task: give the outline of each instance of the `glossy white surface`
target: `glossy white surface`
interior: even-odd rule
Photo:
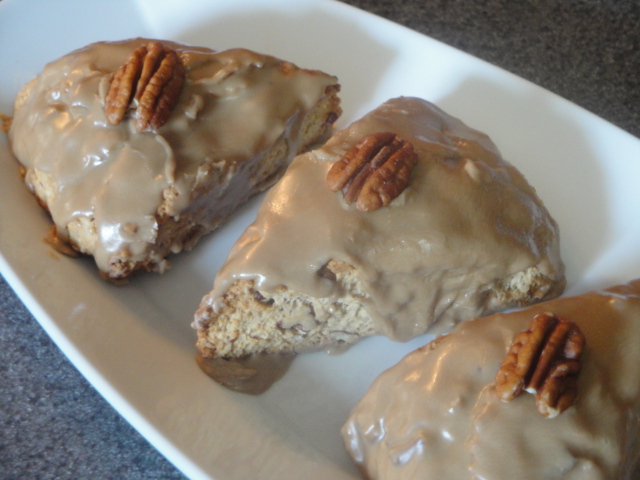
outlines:
[[[0,6],[0,112],[11,114],[13,99],[21,86],[35,76],[46,62],[93,41],[142,36],[165,38],[217,48],[246,47],[337,75],[341,80],[344,114],[337,124],[340,128],[392,96],[411,95],[427,98],[472,126],[489,134],[507,159],[526,175],[560,225],[563,251],[569,281],[568,294],[640,278],[640,224],[635,219],[640,208],[640,141],[585,111],[529,83],[421,35],[336,2],[327,0],[229,1],[212,2],[165,0],[118,1],[105,8],[97,2],[40,2],[36,10],[17,0],[3,0]],[[193,360],[195,335],[189,325],[200,298],[212,285],[214,275],[234,240],[253,218],[259,199],[255,199],[228,225],[199,244],[195,251],[173,258],[173,269],[164,276],[141,275],[125,287],[114,287],[100,280],[91,259],[75,260],[57,255],[41,241],[50,223],[17,176],[18,169],[0,134],[0,270],[54,340],[80,370],[111,403],[165,455],[191,478],[327,479],[357,478],[357,473],[343,449],[339,432],[348,412],[378,373],[427,340],[423,337],[403,346],[380,338],[366,340],[341,356],[315,354],[300,356],[287,376],[262,397],[250,397],[226,391],[201,374]]]

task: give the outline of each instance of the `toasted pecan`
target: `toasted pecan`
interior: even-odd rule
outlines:
[[[119,124],[125,116],[134,101],[137,105],[135,114],[137,131],[155,130],[161,127],[169,118],[172,110],[177,103],[185,80],[185,68],[179,56],[174,50],[159,42],[153,41],[139,47],[131,53],[126,62],[115,73],[105,100],[105,114],[108,122],[113,125]]]
[[[417,161],[417,155],[411,143],[390,132],[378,132],[365,137],[353,147],[338,161],[333,164],[327,175],[326,180],[329,190],[336,192],[341,189],[346,203],[356,202],[357,209],[366,212],[373,211],[390,204],[392,200],[398,197],[409,184],[411,173]]]
[[[576,380],[581,368],[580,358],[586,342],[584,336],[576,323],[549,313],[542,313],[534,317],[527,330],[516,335],[496,376],[496,392],[503,401],[511,401],[524,390],[536,395],[536,404],[539,412],[546,417],[553,418],[574,404],[577,396]]]

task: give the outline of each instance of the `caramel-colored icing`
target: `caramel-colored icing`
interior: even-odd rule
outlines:
[[[248,177],[255,174],[257,159],[283,135],[292,158],[300,147],[298,133],[303,117],[324,96],[327,86],[335,84],[336,78],[320,72],[296,69],[289,63],[242,49],[234,49],[220,52],[163,41],[177,52],[186,67],[186,80],[177,105],[167,123],[155,132],[135,132],[135,119],[129,114],[118,126],[107,125],[103,104],[112,74],[124,63],[131,52],[149,40],[134,39],[117,42],[99,42],[73,52],[47,65],[31,86],[26,101],[16,112],[9,134],[12,148],[19,161],[27,167],[26,181],[33,190],[34,171],[43,172],[53,180],[53,192],[48,201],[48,208],[61,236],[68,236],[67,225],[81,217],[94,220],[98,238],[93,253],[101,270],[107,270],[112,255],[127,250],[133,260],[145,260],[157,240],[159,215],[179,220],[181,213],[209,210],[208,219],[226,218],[251,192]],[[195,198],[204,198],[202,189],[207,189],[207,204],[192,203]]]
[[[488,480],[605,479],[629,479],[638,458],[640,425],[640,279],[628,284],[575,297],[555,299],[515,313],[493,315],[462,324],[452,333],[410,354],[379,377],[352,412],[342,431],[347,450],[368,478],[391,480],[431,479],[446,480],[484,479]],[[542,417],[536,409],[534,395],[524,393],[507,403],[500,401],[495,393],[494,378],[514,336],[526,328],[534,315],[545,310],[578,323],[585,336],[587,345],[582,357],[584,363],[579,377],[577,403],[554,419]]]
[[[325,146],[295,158],[282,180],[270,190],[260,208],[257,218],[236,243],[216,278],[213,290],[203,301],[219,312],[225,306],[222,296],[236,279],[254,279],[258,290],[268,292],[280,286],[315,297],[340,299],[341,286],[317,273],[332,258],[356,267],[362,287],[361,300],[376,324],[376,332],[404,341],[423,333],[436,322],[441,330],[450,329],[456,322],[504,308],[490,293],[499,280],[534,266],[551,280],[549,295],[558,295],[564,285],[564,268],[560,258],[557,226],[532,188],[515,168],[503,160],[495,146],[487,136],[467,126],[430,103],[417,98],[401,97],[389,101],[332,137]],[[345,203],[341,192],[331,193],[325,182],[327,171],[350,148],[365,136],[380,131],[391,131],[413,144],[419,158],[408,187],[389,206],[365,213]],[[210,318],[196,317],[195,327],[205,328]]]

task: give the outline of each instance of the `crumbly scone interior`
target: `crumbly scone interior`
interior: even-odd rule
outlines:
[[[257,353],[287,353],[318,349],[353,343],[359,339],[374,334],[374,323],[360,300],[367,295],[360,289],[355,268],[343,262],[332,260],[322,270],[322,275],[329,281],[339,283],[342,294],[338,299],[318,298],[293,292],[283,286],[270,293],[255,289],[253,280],[238,280],[227,292],[224,299],[225,308],[206,328],[198,331],[198,347],[205,356],[215,357],[240,357]],[[211,307],[204,304],[195,316],[203,319],[212,317]]]
[[[363,302],[368,297],[356,268],[344,262],[333,259],[318,271],[318,275],[339,285],[339,298],[318,298],[292,291],[283,286],[269,292],[257,289],[253,280],[237,280],[222,298],[222,310],[216,314],[205,297],[196,315],[196,322],[203,322],[199,327],[197,346],[205,357],[240,358],[249,355],[263,353],[286,353],[310,351],[351,344],[376,333],[375,322]],[[486,287],[486,301],[488,310],[511,308],[557,296],[563,286],[542,274],[538,268],[534,266]]]

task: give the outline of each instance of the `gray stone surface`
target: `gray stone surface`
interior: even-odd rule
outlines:
[[[579,105],[640,138],[640,3],[636,0],[494,0],[482,1],[454,0],[404,1],[384,0],[347,0],[348,3],[399,23],[489,62],[537,84]]]
[[[635,135],[640,137],[640,2],[633,0],[493,0],[482,2],[471,0],[349,0],[348,3],[402,24],[490,62],[559,94]],[[4,281],[0,281],[0,479],[175,479],[185,478],[116,413],[73,367],[31,316]]]

